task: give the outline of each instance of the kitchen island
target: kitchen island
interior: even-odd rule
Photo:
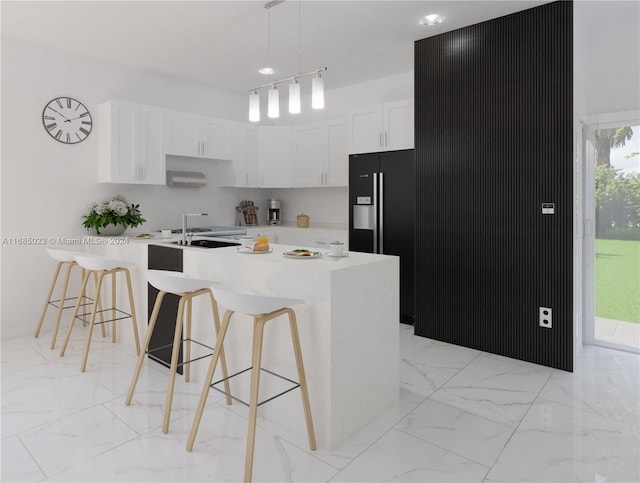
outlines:
[[[273,244],[271,253],[240,253],[236,247],[210,249],[172,246],[182,253],[183,272],[188,276],[222,282],[226,288],[243,292],[304,299],[306,304],[295,306],[318,446],[331,450],[361,428],[396,401],[399,396],[399,266],[397,257],[353,252],[342,258],[328,257],[292,259],[283,257],[283,252],[300,247]],[[263,367],[291,379],[298,380],[287,319],[282,317],[266,324],[263,354]],[[225,344],[225,351],[231,374],[251,366],[252,318],[237,313],[233,318]],[[272,421],[305,438],[304,416],[299,391],[295,390],[260,408],[259,419]],[[193,306],[193,339],[213,344],[210,307],[207,302],[195,299]],[[130,261],[141,254],[141,243],[131,242],[128,247],[109,247],[99,250],[102,254],[121,257]],[[278,379],[264,372],[261,377],[260,401],[287,387]],[[249,375],[232,379],[232,393],[248,401]],[[193,383],[200,385],[208,366],[208,361],[195,363],[192,372]],[[134,272],[135,286],[142,287],[147,257],[141,257]],[[145,319],[146,303],[142,300],[137,305],[140,321]],[[170,246],[156,241],[146,241],[152,244]],[[139,301],[146,293],[135,294]],[[241,411],[244,406],[235,403]],[[221,306],[221,318],[225,309]]]

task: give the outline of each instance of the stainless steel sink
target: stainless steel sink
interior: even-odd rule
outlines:
[[[206,248],[219,248],[233,246],[240,246],[239,243],[228,242],[215,240],[193,240],[189,246],[193,247]],[[182,241],[170,242],[174,245],[178,245],[183,246]]]

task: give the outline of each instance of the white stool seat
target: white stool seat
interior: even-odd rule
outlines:
[[[53,259],[60,262],[74,262],[75,260],[74,256],[83,254],[80,252],[76,252],[68,250],[62,249],[45,248],[46,253]]]
[[[149,283],[158,290],[170,293],[189,293],[216,285],[222,284],[221,282],[191,278],[180,272],[176,272],[159,270],[147,270],[146,275]]]
[[[215,287],[214,290],[215,296],[218,303],[230,310],[251,315],[270,313],[284,308],[305,303],[304,299],[286,298],[235,292]]]
[[[97,255],[84,254],[80,255],[76,254],[74,257],[75,261],[83,268],[90,270],[112,270],[118,268],[123,268],[131,265],[131,263],[119,260]]]

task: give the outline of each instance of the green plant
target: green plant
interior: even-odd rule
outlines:
[[[83,226],[88,229],[95,229],[98,234],[100,234],[100,229],[111,224],[126,227],[135,227],[146,221],[142,216],[138,205],[133,204],[129,204],[125,197],[121,195],[117,195],[110,200],[99,203],[91,203],[87,214],[83,216]]]

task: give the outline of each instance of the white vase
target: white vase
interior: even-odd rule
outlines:
[[[106,226],[99,229],[99,233],[96,233],[100,236],[120,236],[126,231],[126,227],[120,224],[116,225],[110,224]]]

